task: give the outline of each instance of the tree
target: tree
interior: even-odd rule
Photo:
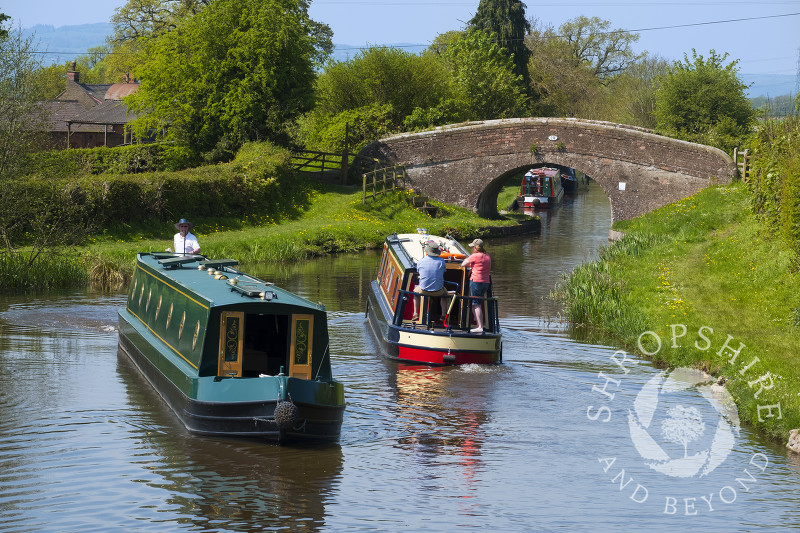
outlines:
[[[158,36],[174,29],[186,18],[194,15],[209,4],[211,0],[128,0],[125,5],[116,9],[111,21],[114,28],[114,34],[111,39],[114,44],[121,44],[127,41]]]
[[[34,52],[34,45],[32,37],[24,38],[20,30],[9,32],[6,37],[0,40],[0,177],[5,178],[15,175],[25,155],[39,147],[44,129],[43,125],[47,117],[40,103],[41,94],[35,74],[40,67],[38,57]]]
[[[582,64],[588,66],[592,72],[603,84],[607,84],[615,75],[622,72],[644,56],[635,54],[632,49],[632,43],[638,41],[640,35],[619,29],[615,30],[609,30],[611,22],[595,17],[580,16],[561,25],[559,29],[560,38],[567,44],[571,55],[577,64]]]
[[[527,98],[524,90],[522,77],[514,73],[514,64],[506,52],[497,42],[496,36],[479,30],[471,30],[465,33],[455,34],[441,53],[441,57],[450,71],[453,81],[453,100],[463,120],[484,120],[514,117],[526,113]]]
[[[176,140],[212,159],[230,156],[237,147],[249,140],[269,140],[285,144],[285,125],[312,107],[313,99],[314,61],[320,59],[331,47],[329,29],[309,19],[307,0],[217,0],[173,30],[144,42],[146,60],[140,71],[141,87],[127,99],[130,110],[144,114],[131,124],[139,135],[167,128],[167,138]]]
[[[528,64],[531,54],[525,43],[525,36],[531,29],[530,23],[525,17],[525,4],[518,0],[481,0],[475,15],[469,22],[469,28],[483,31],[489,34],[494,34],[500,46],[513,58],[514,72],[521,77],[527,89],[528,83]]]
[[[0,40],[6,39],[8,36],[8,30],[1,25],[6,21],[10,19],[10,17],[9,16],[4,14],[5,13],[0,13]]]
[[[755,113],[745,94],[746,86],[738,77],[737,60],[723,66],[728,54],[719,55],[712,49],[707,60],[693,49],[691,61],[685,54],[683,62],[675,62],[661,81],[656,94],[656,126],[659,131],[686,140],[705,143],[730,151],[748,135]]]
[[[609,31],[610,22],[597,18],[577,17],[561,25],[557,30],[551,26],[543,26],[535,19],[531,19],[531,30],[526,39],[526,43],[532,54],[529,79],[537,113],[547,116],[580,116],[584,118],[607,119],[614,114],[613,108],[617,106],[614,92],[607,89],[622,74],[645,56],[632,53],[632,43],[638,40],[638,35],[619,30]]]
[[[435,105],[448,94],[450,81],[448,72],[437,58],[427,55],[417,55],[392,47],[374,47],[361,52],[352,59],[344,62],[334,62],[328,65],[317,81],[316,86],[317,103],[316,111],[332,116],[347,111],[375,105],[388,105],[392,107],[391,121],[396,126],[417,107],[426,108]]]

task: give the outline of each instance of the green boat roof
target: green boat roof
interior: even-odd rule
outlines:
[[[161,278],[176,290],[191,292],[187,296],[201,300],[209,307],[215,307],[227,305],[238,305],[248,301],[264,303],[269,302],[285,306],[295,306],[310,310],[325,311],[324,306],[310,301],[264,280],[249,275],[234,268],[239,263],[232,259],[211,259],[201,255],[182,255],[160,252],[158,253],[138,253],[137,258],[137,267],[152,275]]]

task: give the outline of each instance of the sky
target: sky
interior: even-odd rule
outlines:
[[[566,0],[560,1],[526,2],[526,17],[537,17],[541,25],[557,27],[564,22],[581,15],[609,20],[611,27],[638,33],[640,37],[634,49],[671,60],[680,60],[694,49],[706,58],[711,50],[729,54],[728,60],[738,59],[740,72],[752,74],[776,74],[796,76],[800,67],[800,0],[772,0],[752,1],[730,0],[638,0],[620,1]],[[311,19],[328,24],[334,32],[334,44],[353,46],[354,56],[362,46],[405,43],[426,44],[443,32],[463,29],[476,10],[480,0],[312,0],[310,10]],[[110,21],[115,8],[125,4],[125,0],[74,1],[52,0],[0,0],[0,11],[10,16],[15,24],[25,28],[38,24],[61,26]],[[408,48],[413,52],[419,52],[421,48]]]

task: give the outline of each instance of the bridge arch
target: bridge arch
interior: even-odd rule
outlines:
[[[577,119],[539,118],[515,118],[443,126],[431,131],[398,135],[372,143],[363,149],[359,155],[381,159],[405,166],[410,186],[419,194],[474,210],[484,217],[496,216],[497,193],[511,174],[518,169],[548,163],[578,169],[596,181],[610,199],[613,221],[630,219],[693,194],[714,183],[728,183],[737,176],[737,168],[732,158],[719,149],[657,135],[647,129],[607,122]]]

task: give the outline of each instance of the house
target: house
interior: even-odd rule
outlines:
[[[80,74],[76,69],[73,61],[71,70],[67,71],[65,90],[53,101],[45,102],[44,106],[48,117],[48,129],[53,147],[88,148],[100,146],[112,147],[131,143],[132,137],[126,125],[137,116],[128,113],[128,109],[122,99],[138,90],[139,84],[126,75],[123,83],[111,84],[80,84]]]

